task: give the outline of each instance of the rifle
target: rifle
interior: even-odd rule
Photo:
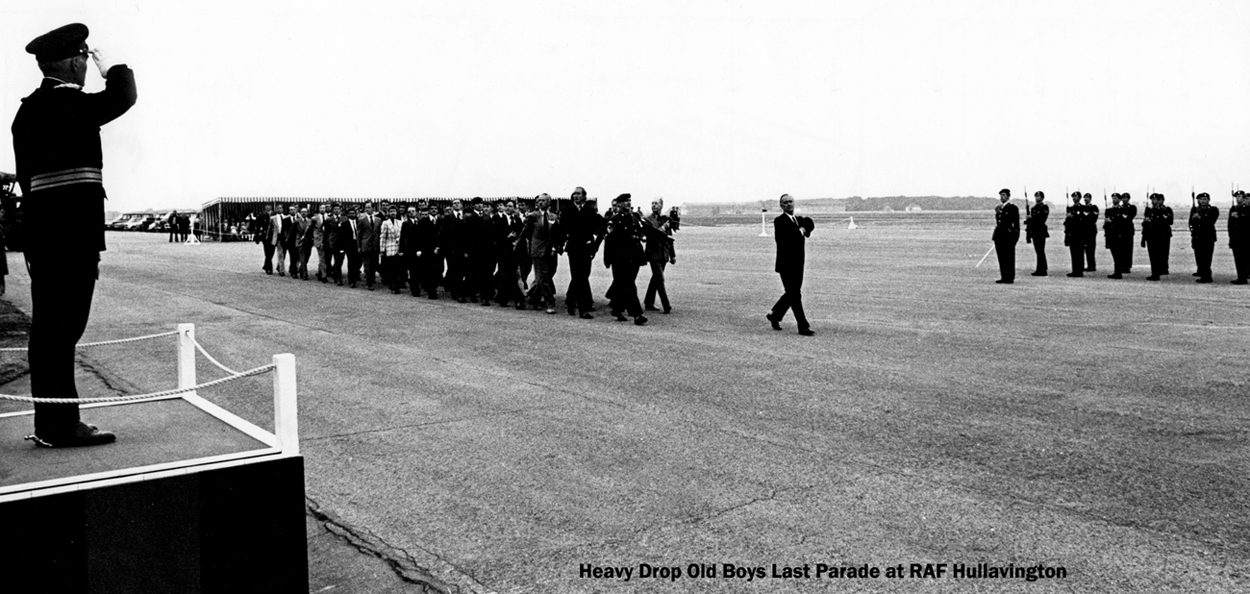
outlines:
[[[1105,191],[1105,186],[1104,189],[1104,211],[1108,210],[1107,195]]]
[[[1191,183],[1191,210],[1196,208],[1196,195],[1194,189],[1194,187]]]
[[[1024,187],[1024,198],[1026,209],[1026,229],[1025,233],[1026,237],[1026,244],[1031,242],[1031,235],[1030,231],[1031,227],[1029,220],[1031,213],[1029,202],[1029,195],[1027,191],[1027,186]]]

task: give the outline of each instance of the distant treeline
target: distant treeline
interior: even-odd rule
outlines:
[[[822,198],[796,199],[796,209],[807,214],[819,213],[903,211],[909,210],[968,211],[992,209],[998,202],[997,198],[987,197],[895,196],[866,198],[854,196],[849,198]],[[764,202],[702,203],[688,204],[682,207],[682,213],[702,217],[758,213],[763,207],[772,212],[779,210],[776,201]]]
[[[991,209],[998,203],[997,199],[989,197],[963,196],[952,197],[930,196],[917,197],[907,196],[890,196],[888,197],[871,197],[867,198],[853,197],[846,199],[846,211],[852,212],[873,211],[936,210],[982,210]]]

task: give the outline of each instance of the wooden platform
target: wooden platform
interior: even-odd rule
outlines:
[[[304,518],[305,511],[303,461],[296,448],[283,450],[277,437],[193,395],[183,398],[82,408],[83,418],[120,436],[114,444],[85,448],[45,449],[21,438],[33,430],[30,413],[10,413],[0,416],[0,520],[6,525],[5,538],[0,540],[4,590],[42,592],[306,592],[308,581]]]

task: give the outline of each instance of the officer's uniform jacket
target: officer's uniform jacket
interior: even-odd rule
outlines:
[[[1001,203],[995,208],[996,216],[996,225],[991,239],[996,242],[1007,242],[1014,243],[1018,242],[1020,230],[1019,227],[1019,214],[1018,207],[1009,202]]]
[[[1188,224],[1191,236],[1191,245],[1194,246],[1215,244],[1216,240],[1216,223],[1220,214],[1219,209],[1214,206],[1208,205],[1204,206],[1197,206],[1191,209]]]
[[[1040,203],[1030,207],[1025,223],[1027,237],[1035,239],[1049,237],[1048,230],[1046,223],[1049,213],[1049,206],[1045,203]]]
[[[98,258],[98,252],[106,250],[103,227],[105,190],[103,184],[100,128],[125,113],[135,104],[137,96],[133,72],[124,64],[109,68],[105,89],[97,93],[85,93],[79,87],[51,78],[44,78],[39,88],[23,99],[12,125],[16,174],[24,199],[25,221],[56,221],[56,232],[26,233],[26,254],[79,255]]]

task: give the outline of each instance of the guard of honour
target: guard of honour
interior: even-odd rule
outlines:
[[[319,205],[317,213],[281,206],[276,214],[267,204],[256,222],[256,241],[265,245],[264,271],[271,275],[276,254],[278,276],[285,276],[288,257],[290,278],[308,280],[312,252],[318,254],[315,278],[321,282],[374,289],[379,281],[396,295],[407,289],[411,295],[439,299],[441,294],[463,303],[496,304],[556,312],[554,277],[559,255],[567,254],[571,278],[564,300],[568,314],[592,320],[593,305],[589,277],[596,254],[602,245],[604,265],[611,269],[613,280],[607,294],[610,312],[619,321],[627,321],[627,313],[638,326],[648,323],[644,310],[672,312],[664,280],[665,266],[676,263],[672,234],[681,224],[676,208],[665,216],[662,197],[652,201],[648,216],[632,208],[630,193],[617,196],[606,218],[587,199],[585,190],[579,186],[571,195],[572,207],[558,213],[548,193],[534,197],[532,208],[512,200],[491,203],[475,197],[466,209],[460,199],[443,208],[423,202],[410,207],[383,203],[378,211],[369,200],[359,212],[354,204]],[[636,280],[640,267],[650,265],[651,277],[643,302],[639,301]]]
[[[1064,219],[1064,244],[1070,250],[1072,271],[1066,276],[1081,277],[1086,273],[1096,271],[1095,256],[1099,210],[1089,193],[1073,192]],[[1135,231],[1134,220],[1139,212],[1129,193],[1113,193],[1104,213],[1103,228],[1106,249],[1111,253],[1115,269],[1107,277],[1117,280],[1132,272],[1132,256]],[[1168,273],[1168,260],[1174,220],[1172,209],[1164,204],[1164,194],[1153,193],[1149,195],[1150,204],[1143,211],[1139,246],[1148,250],[1151,273],[1145,280],[1156,281]],[[1221,212],[1210,204],[1210,195],[1204,192],[1193,195],[1188,224],[1196,262],[1195,278],[1198,283],[1213,283],[1211,265],[1216,239],[1216,225]],[[1015,276],[1015,247],[1019,238],[1020,217],[1018,208],[1010,202],[1010,190],[1002,189],[995,211],[996,222],[993,239],[1000,266],[1000,284],[1012,284]],[[1244,191],[1233,191],[1235,202],[1230,208],[1227,224],[1229,244],[1234,256],[1236,276],[1230,283],[1242,286],[1250,281],[1250,199]],[[1026,242],[1033,244],[1038,261],[1033,276],[1048,276],[1045,242],[1049,235],[1046,222],[1050,212],[1042,191],[1033,193],[1034,205],[1026,203],[1025,224]]]

